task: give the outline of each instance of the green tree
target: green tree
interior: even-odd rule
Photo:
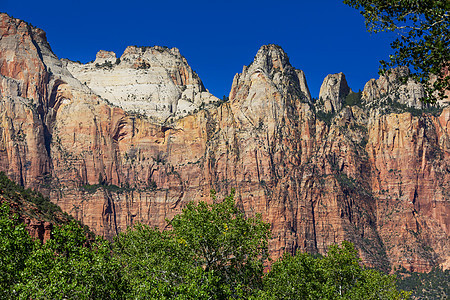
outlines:
[[[205,272],[202,268],[196,267],[184,243],[174,237],[170,231],[161,231],[142,224],[136,224],[135,226],[120,234],[116,237],[114,245],[114,252],[120,263],[128,287],[127,298],[132,299],[207,299],[211,297],[210,289],[217,281],[213,274]]]
[[[85,229],[75,221],[70,224],[55,228],[53,232],[53,238],[43,245],[36,241],[33,250],[25,261],[25,267],[21,273],[21,280],[14,288],[17,292],[17,299],[119,299],[124,297],[125,285],[122,278],[120,266],[112,255],[110,243],[99,237],[88,246]]]
[[[408,299],[408,294],[396,289],[394,276],[385,275],[377,271],[361,267],[357,251],[351,243],[344,241],[341,246],[334,245],[330,247],[326,257],[315,257],[306,253],[299,253],[294,256],[285,253],[282,259],[274,263],[271,270],[264,278],[264,289],[258,294],[259,299],[390,299]]]
[[[118,236],[114,244],[114,250],[119,259],[130,287],[129,298],[138,299],[148,298],[157,299],[223,299],[247,297],[262,286],[262,280],[264,264],[268,257],[267,245],[269,236],[269,225],[261,220],[261,216],[247,217],[234,205],[234,191],[221,202],[210,204],[203,202],[197,204],[189,203],[181,213],[168,222],[168,230],[161,231],[139,224]],[[213,193],[213,202],[217,201]]]
[[[397,282],[397,286],[401,289],[412,292],[412,296],[416,299],[447,299],[450,294],[450,273],[450,269],[444,270],[439,267],[435,267],[429,273],[411,272],[402,267],[396,272],[400,279]]]
[[[323,295],[322,287],[326,281],[322,270],[319,266],[319,261],[311,255],[307,253],[299,253],[294,256],[286,252],[282,258],[274,263],[269,273],[264,276],[264,288],[260,292],[257,298],[270,300],[281,299],[320,299]]]
[[[14,285],[20,282],[20,276],[22,271],[25,267],[25,261],[32,250],[33,246],[33,242],[24,224],[20,222],[17,215],[11,213],[10,208],[6,203],[2,203],[0,207],[0,298],[3,299],[14,298]]]
[[[220,279],[215,295],[220,298],[243,296],[248,296],[255,290],[261,287],[264,264],[268,258],[268,240],[270,236],[270,225],[262,221],[261,215],[247,218],[236,206],[234,200],[234,190],[222,202],[210,204],[201,201],[198,205],[190,203],[184,208],[182,213],[176,216],[169,223],[173,228],[173,233],[175,237],[184,243],[194,261],[196,266],[202,267],[206,272],[213,271]],[[213,191],[212,193],[213,202],[217,200]]]
[[[395,53],[389,56],[389,62],[381,61],[380,74],[385,74],[389,68],[402,65],[412,67],[412,71],[408,76],[424,85],[426,93],[424,101],[433,102],[437,100],[435,93],[441,98],[445,98],[445,91],[450,89],[450,73],[448,73],[450,64],[450,2],[446,0],[407,0],[397,1],[375,0],[344,0],[344,3],[358,10],[364,16],[366,27],[369,32],[394,31],[400,36],[390,44]]]

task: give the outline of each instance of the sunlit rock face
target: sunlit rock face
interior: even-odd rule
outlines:
[[[410,79],[406,83],[402,83],[402,77],[406,76],[409,72],[409,69],[405,67],[399,67],[392,70],[388,75],[382,76],[377,80],[373,79],[369,80],[366,84],[363,91],[363,99],[365,104],[375,107],[385,104],[390,106],[395,103],[418,109],[421,109],[425,107],[424,103],[419,100],[425,95],[423,86]]]
[[[339,73],[337,74],[331,74],[327,76],[324,80],[320,89],[319,96],[319,101],[322,102],[323,106],[322,110],[326,113],[334,113],[340,111],[343,106],[344,99],[351,91],[348,85],[344,73]]]
[[[116,53],[102,50],[98,52],[95,61],[85,64],[63,60],[72,75],[91,89],[98,95],[126,111],[143,115],[150,118],[155,122],[163,124],[186,115],[206,105],[219,102],[219,100],[208,92],[197,75],[187,63],[186,59],[182,56],[177,48],[170,48],[156,46],[152,47],[144,47],[128,46],[120,58],[116,58]]]
[[[113,52],[100,51],[94,62],[85,65],[57,59],[50,49],[43,32],[5,14],[0,14],[0,103],[2,115],[0,126],[0,167],[9,177],[26,186],[40,189],[65,210],[89,226],[98,234],[111,238],[137,221],[164,228],[166,220],[177,214],[188,201],[211,201],[209,194],[211,187],[223,196],[236,187],[236,203],[249,215],[260,213],[272,227],[271,252],[275,258],[286,252],[305,251],[324,254],[329,245],[350,239],[355,244],[365,264],[388,269],[400,265],[416,271],[426,271],[437,265],[449,266],[450,138],[450,107],[442,108],[433,114],[418,114],[412,94],[421,87],[386,83],[384,78],[369,82],[358,105],[350,106],[341,100],[351,92],[343,74],[327,75],[321,93],[330,105],[324,117],[324,103],[313,102],[303,72],[292,67],[285,52],[276,45],[265,45],[257,52],[254,62],[234,77],[228,101],[213,105],[201,104],[216,101],[206,90],[176,49],[128,47],[119,62]],[[184,94],[194,109],[178,114]],[[389,103],[384,100],[385,94],[398,92],[400,96]],[[166,105],[166,109],[156,113],[157,105]],[[130,101],[131,94],[140,96]],[[129,112],[139,108],[140,114]]]

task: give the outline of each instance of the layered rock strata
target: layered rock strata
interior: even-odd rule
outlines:
[[[303,73],[290,65],[288,57],[280,47],[273,45],[262,46],[251,65],[235,76],[228,101],[194,112],[168,123],[155,122],[108,103],[98,90],[109,90],[113,85],[105,72],[120,75],[125,52],[118,64],[103,72],[95,83],[81,83],[71,75],[87,73],[115,57],[111,52],[100,52],[95,63],[85,66],[58,60],[51,51],[43,32],[5,14],[0,14],[1,121],[1,169],[24,186],[38,188],[48,194],[53,201],[101,235],[110,238],[137,221],[164,228],[166,219],[175,216],[188,201],[210,201],[209,192],[212,187],[222,196],[236,187],[238,204],[249,216],[260,212],[272,228],[271,251],[275,258],[284,252],[306,251],[324,254],[329,245],[346,240],[354,242],[366,264],[387,269],[400,265],[416,271],[427,271],[436,265],[449,263],[450,139],[450,107],[435,114],[389,113],[375,104],[385,92],[379,83],[366,85],[360,106],[346,106],[341,96],[349,91],[343,75],[329,76],[323,87],[331,105],[327,119],[316,112],[323,110],[323,103],[313,103]],[[175,50],[150,48],[142,50],[134,47],[128,49],[136,58],[165,56],[167,64],[158,64],[161,74],[173,57],[173,66],[181,60]],[[178,79],[170,78],[160,82],[178,88]],[[408,96],[411,86],[396,85],[390,90],[403,89]],[[126,79],[117,79],[124,88],[128,86]],[[188,72],[179,78],[190,78]],[[335,84],[327,83],[335,77]]]

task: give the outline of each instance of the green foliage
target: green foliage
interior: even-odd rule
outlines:
[[[201,201],[197,206],[193,203],[188,204],[181,214],[176,216],[169,224],[173,226],[173,233],[187,248],[194,259],[196,267],[201,267],[207,272],[211,271],[220,278],[216,294],[223,298],[240,294],[247,295],[251,294],[252,290],[260,287],[263,273],[264,263],[268,258],[268,240],[270,233],[269,224],[262,222],[261,215],[257,215],[253,218],[247,218],[234,204],[234,191],[220,203],[208,204]],[[215,197],[213,192],[213,201]]]
[[[409,112],[414,116],[421,116],[425,113],[426,114],[430,114],[435,116],[439,116],[442,112],[442,108],[437,105],[431,105],[422,109],[416,109],[415,107],[411,107],[405,104],[400,103],[397,98],[392,99],[388,96],[379,103],[379,107],[383,108],[382,113],[384,114]],[[374,107],[374,105],[371,106]]]
[[[272,270],[264,278],[264,289],[259,292],[258,299],[408,299],[408,293],[397,291],[395,284],[395,277],[383,274],[375,270],[366,269],[360,266],[360,261],[357,251],[351,243],[344,241],[340,247],[336,245],[330,247],[327,256],[314,258],[311,254],[301,253],[292,256],[287,254],[272,266]]]
[[[189,299],[223,299],[244,297],[261,288],[264,263],[268,257],[267,243],[269,235],[269,225],[263,222],[260,215],[253,218],[246,218],[242,212],[238,210],[234,203],[234,191],[220,203],[208,204],[202,201],[197,205],[190,202],[181,213],[168,222],[171,230],[162,231],[138,224],[124,233],[119,234],[114,244],[114,250],[122,265],[130,288],[129,297],[135,299],[149,298],[156,299],[172,299],[176,298]]]
[[[412,297],[416,299],[447,299],[450,294],[450,270],[448,269],[444,271],[440,268],[435,268],[428,273],[409,272],[403,268],[397,272],[398,279],[397,284],[398,288],[412,292]]]
[[[444,91],[450,89],[450,75],[446,74],[450,65],[450,2],[445,0],[423,0],[419,1],[413,0],[394,1],[376,0],[344,0],[345,4],[359,10],[365,19],[366,26],[369,32],[394,31],[400,36],[390,45],[395,52],[390,57],[390,62],[381,61],[380,74],[385,74],[389,68],[403,65],[413,67],[413,72],[408,76],[424,85],[426,92],[426,96],[423,100],[429,102],[435,102],[438,98],[432,93],[437,92],[440,98],[445,98]],[[439,79],[433,82],[433,77]]]
[[[114,246],[115,255],[117,256],[122,267],[125,279],[129,288],[126,298],[135,299],[173,299],[177,298],[196,299],[208,298],[211,288],[217,281],[211,272],[206,272],[201,268],[195,266],[188,249],[185,244],[175,238],[170,231],[160,231],[141,224],[137,224],[126,232],[119,234],[115,241]]]
[[[351,91],[346,97],[343,102],[344,106],[352,106],[359,105],[361,104],[362,92],[360,91],[356,93]]]
[[[88,193],[91,194],[95,193],[97,190],[102,188],[102,189],[110,191],[116,193],[118,193],[130,190],[132,190],[128,187],[120,187],[116,185],[103,183],[98,183],[100,184],[89,185],[85,185],[81,186],[82,189]]]
[[[11,215],[9,206],[4,202],[0,207],[0,298],[2,299],[13,298],[13,290],[11,287],[20,280],[21,271],[25,268],[25,261],[32,249],[33,243],[26,229],[24,224],[19,222],[17,215]]]
[[[33,242],[24,224],[19,221],[17,215],[11,214],[8,204],[4,203],[0,208],[0,299],[61,299],[65,298],[78,299],[116,299],[117,288],[122,286],[113,278],[119,274],[118,264],[111,263],[112,258],[108,243],[100,239],[93,243],[92,247],[86,247],[86,230],[78,223],[74,221],[67,225],[60,227],[56,227],[53,233],[53,239],[42,245],[39,240]]]
[[[19,299],[117,299],[123,298],[126,287],[122,278],[122,270],[117,260],[111,253],[111,243],[99,238],[88,245],[85,229],[76,222],[71,222],[70,224],[56,228],[53,234],[53,238],[44,245],[36,244],[34,250],[25,262],[25,269],[21,272],[22,280],[14,287]]]
[[[260,215],[248,218],[236,207],[233,192],[220,203],[212,192],[213,205],[202,202],[197,204],[189,203],[180,214],[169,221],[165,231],[138,224],[117,236],[113,244],[101,238],[93,239],[86,228],[75,222],[54,228],[52,239],[43,244],[31,240],[24,226],[16,216],[12,216],[7,205],[0,206],[0,299],[6,299],[404,299],[408,296],[396,290],[394,277],[361,267],[357,252],[351,243],[343,242],[341,247],[331,246],[326,257],[315,257],[302,252],[294,256],[286,255],[280,260],[274,263],[271,271],[264,275],[263,269],[268,257],[269,224],[263,222]]]
[[[258,299],[320,299],[321,295],[321,287],[325,282],[324,277],[317,267],[319,261],[312,256],[306,253],[298,253],[297,255],[293,256],[289,254],[285,254],[282,259],[274,263],[270,272],[264,278],[264,289],[259,292]]]
[[[324,122],[328,125],[331,125],[331,123],[333,119],[336,114],[332,112],[329,112],[327,113],[323,111],[316,111],[316,117],[320,120]]]
[[[105,61],[105,62],[101,64],[97,63],[95,65],[96,68],[102,68],[109,69],[113,68],[113,64],[109,61]]]
[[[120,187],[116,185],[112,184],[102,183],[103,184],[85,185],[81,186],[81,189],[88,193],[89,194],[94,194],[100,189],[112,192],[113,193],[121,193],[139,190],[140,191],[153,191],[157,189],[157,185],[155,181],[151,180],[145,185],[137,187],[136,184],[134,187],[125,182]]]
[[[137,69],[147,69],[151,68],[151,65],[148,63],[144,61],[140,63],[137,67]]]

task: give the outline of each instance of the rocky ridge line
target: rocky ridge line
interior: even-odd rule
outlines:
[[[219,99],[210,94],[204,87],[198,76],[187,63],[186,59],[181,55],[178,49],[157,46],[151,47],[144,47],[128,46],[120,58],[116,58],[116,53],[102,50],[97,53],[95,61],[85,64],[63,60],[72,75],[87,86],[104,99],[128,112],[143,115],[160,124],[170,123],[174,120],[187,115],[208,104],[220,103]]]

